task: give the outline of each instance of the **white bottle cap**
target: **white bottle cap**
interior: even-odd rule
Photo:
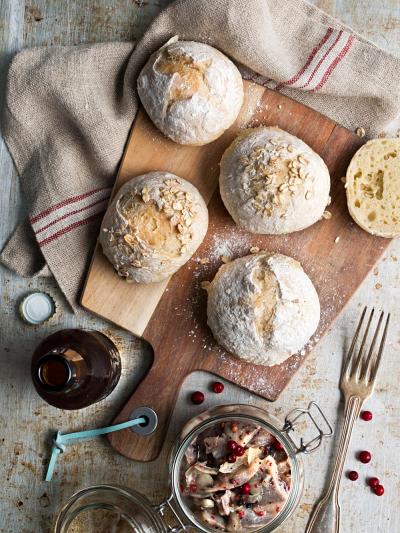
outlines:
[[[20,314],[23,319],[30,324],[37,325],[44,323],[54,315],[56,311],[56,305],[53,299],[49,294],[41,292],[35,292],[26,296],[22,301],[20,305]]]

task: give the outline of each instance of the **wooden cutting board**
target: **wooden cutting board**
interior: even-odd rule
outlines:
[[[278,93],[245,81],[245,102],[236,124],[216,141],[203,147],[182,147],[167,139],[154,128],[144,111],[139,111],[131,132],[117,178],[114,192],[131,177],[154,170],[165,170],[187,179],[197,186],[209,204],[210,223],[206,238],[194,257],[167,282],[147,285],[128,284],[117,275],[98,247],[94,254],[81,301],[85,308],[144,338],[153,346],[154,360],[150,370],[114,421],[126,421],[135,407],[150,406],[158,413],[159,425],[152,435],[143,438],[128,429],[111,434],[110,441],[113,447],[128,458],[145,461],[155,459],[161,450],[167,426],[181,383],[188,374],[199,369],[214,373],[269,400],[275,400],[305,359],[307,353],[329,328],[388,245],[390,241],[369,235],[353,223],[347,211],[344,187],[341,179],[353,154],[364,143],[359,137],[322,115]],[[283,253],[299,260],[315,284],[321,301],[322,315],[318,330],[306,349],[280,365],[269,367],[256,366],[239,361],[217,346],[206,324],[206,292],[199,287],[202,280],[211,280],[221,264],[221,256],[236,257],[247,254],[252,246]],[[223,152],[243,126],[277,125],[302,139],[323,157],[330,170],[332,181],[331,219],[321,221],[306,230],[285,236],[255,236],[238,229],[223,206],[217,188],[219,162]]]

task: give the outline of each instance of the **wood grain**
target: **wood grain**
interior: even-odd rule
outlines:
[[[97,248],[81,302],[88,309],[140,335],[150,343],[154,351],[153,365],[115,421],[127,420],[135,406],[148,405],[158,413],[159,425],[155,432],[144,440],[129,430],[110,435],[110,443],[121,453],[130,458],[147,461],[155,458],[159,453],[174,404],[183,379],[194,370],[206,370],[237,384],[269,400],[276,400],[317,341],[322,337],[389,244],[388,240],[372,237],[357,227],[348,215],[343,184],[341,180],[351,157],[363,142],[359,137],[320,114],[280,94],[246,82],[247,101],[236,124],[217,141],[204,147],[187,147],[179,146],[164,138],[150,123],[143,111],[135,123],[116,184],[116,190],[129,178],[153,169],[170,171],[189,180],[200,189],[207,203],[216,187],[218,178],[218,162],[225,149],[243,126],[276,125],[300,137],[325,158],[332,177],[332,219],[321,221],[306,230],[286,236],[258,236],[249,234],[237,228],[223,206],[217,190],[209,203],[210,227],[202,246],[192,259],[167,284],[147,285],[128,285],[116,274]],[[283,253],[299,260],[314,282],[321,300],[322,318],[317,332],[303,354],[296,354],[280,365],[265,367],[247,364],[228,354],[216,345],[206,324],[206,295],[200,286],[201,281],[212,279],[221,264],[221,258],[215,256],[215,236],[222,242],[237,241],[232,257],[246,255],[252,246]],[[354,264],[354,256],[362,253],[365,260]],[[209,264],[199,266],[199,258],[209,258]]]

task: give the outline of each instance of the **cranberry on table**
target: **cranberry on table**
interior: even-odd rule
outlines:
[[[384,494],[384,489],[383,485],[379,484],[375,486],[374,489],[373,489],[376,495],[381,496]]]
[[[224,391],[224,387],[223,383],[219,382],[214,382],[212,386],[212,389],[214,393],[219,394],[223,392]]]
[[[348,477],[351,481],[355,481],[357,480],[359,476],[357,472],[355,471],[351,471],[348,473]]]
[[[198,405],[204,402],[205,396],[203,395],[205,394],[200,391],[196,391],[192,393],[191,397],[192,403]]]
[[[238,446],[238,445],[235,441],[231,440],[230,439],[227,443],[227,449],[232,452],[235,452]]]
[[[368,411],[362,411],[360,416],[362,420],[367,421],[368,421],[372,420],[373,416],[372,412]]]
[[[378,478],[376,477],[370,477],[367,482],[370,487],[373,488],[374,488],[380,484],[380,482]]]
[[[251,490],[251,485],[248,483],[244,483],[241,488],[241,492],[243,495],[247,495],[250,494]]]
[[[359,459],[362,463],[366,464],[370,462],[372,457],[370,452],[368,451],[361,451],[359,454]]]

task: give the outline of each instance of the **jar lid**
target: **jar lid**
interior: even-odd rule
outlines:
[[[80,531],[82,524],[90,520],[89,522],[103,531],[142,531],[156,533],[166,533],[172,530],[164,522],[156,507],[153,507],[147,498],[135,490],[111,485],[97,485],[82,490],[74,494],[62,507],[55,521],[54,533],[72,533],[78,525]]]
[[[20,305],[19,310],[22,319],[26,322],[33,325],[38,325],[42,324],[51,318],[56,313],[56,305],[54,299],[48,294],[44,292],[33,292],[26,296],[22,301]]]

